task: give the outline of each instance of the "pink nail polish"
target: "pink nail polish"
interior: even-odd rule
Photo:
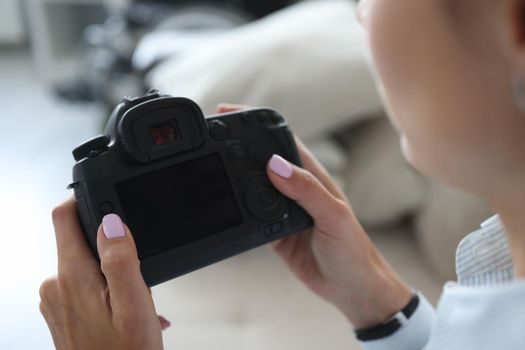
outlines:
[[[103,229],[105,235],[107,239],[121,238],[125,236],[125,232],[123,224],[121,218],[116,214],[109,214],[104,217],[102,221]]]
[[[272,171],[278,175],[285,178],[290,178],[293,172],[293,169],[290,163],[279,155],[274,154],[270,160],[269,162],[269,166]]]

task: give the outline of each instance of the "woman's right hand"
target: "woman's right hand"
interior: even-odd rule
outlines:
[[[286,196],[294,200],[310,214],[314,221],[314,226],[301,233],[295,234],[274,242],[273,247],[299,279],[316,293],[342,310],[356,328],[368,328],[382,323],[408,304],[411,297],[410,290],[390,267],[373,244],[355,216],[347,199],[324,168],[307,149],[301,141],[296,139],[298,149],[304,168],[297,167],[278,156],[274,156],[269,162],[267,172],[270,179],[276,188]],[[218,106],[217,111],[223,113],[249,108],[242,105],[223,104]]]
[[[342,310],[356,328],[368,328],[382,323],[404,307],[411,298],[410,290],[390,267],[373,244],[355,216],[346,197],[334,182],[323,166],[317,161],[300,140],[295,139],[304,168],[296,167],[277,155],[273,156],[268,165],[268,176],[276,188],[285,195],[294,200],[310,214],[314,221],[314,226],[301,233],[289,236],[274,243],[274,248],[300,280],[316,293]]]

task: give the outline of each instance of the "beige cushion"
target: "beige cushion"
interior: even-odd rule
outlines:
[[[304,138],[315,137],[326,131],[333,130],[340,125],[366,117],[371,113],[383,109],[365,60],[366,37],[356,19],[354,5],[348,0],[305,1],[250,25],[244,26],[196,46],[183,55],[169,60],[157,67],[148,77],[149,85],[169,94],[189,97],[197,101],[206,114],[214,113],[216,104],[222,102],[242,103],[257,106],[270,106],[280,111],[289,121],[295,132]]]

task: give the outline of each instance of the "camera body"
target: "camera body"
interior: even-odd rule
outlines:
[[[272,154],[278,154],[297,165],[301,165],[293,136],[282,116],[270,109],[255,109],[212,116],[205,118],[197,105],[189,99],[170,97],[153,91],[142,97],[125,99],[114,110],[108,122],[104,135],[91,139],[74,150],[73,184],[79,216],[87,241],[98,259],[96,241],[97,229],[105,214],[117,213],[131,229],[137,247],[143,277],[148,285],[152,286],[312,226],[312,218],[293,201],[280,194],[272,185],[266,175],[266,165]]]

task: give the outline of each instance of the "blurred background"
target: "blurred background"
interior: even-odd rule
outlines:
[[[56,271],[55,244],[50,215],[52,208],[67,196],[73,162],[71,150],[84,141],[101,133],[110,111],[123,96],[138,95],[150,88],[159,88],[162,92],[194,99],[210,115],[218,102],[227,102],[269,106],[282,112],[293,128],[331,172],[352,201],[356,213],[386,257],[407,281],[425,293],[433,303],[438,299],[443,281],[454,278],[454,253],[457,242],[491,214],[485,206],[469,196],[423,178],[405,163],[399,151],[398,138],[386,119],[367,61],[366,39],[355,17],[354,3],[347,0],[294,1],[290,0],[1,0],[0,7],[0,207],[2,250],[0,257],[0,349],[53,349],[52,341],[38,309],[40,283]],[[268,247],[262,247],[153,288],[157,311],[173,323],[164,334],[165,349],[318,349],[326,345],[333,349],[357,349],[351,326],[338,311],[302,287]]]

